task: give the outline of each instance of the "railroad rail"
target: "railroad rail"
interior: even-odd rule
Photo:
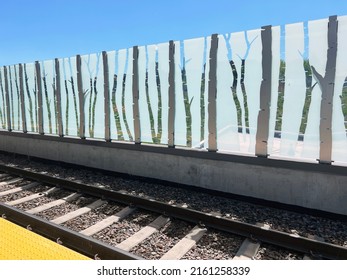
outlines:
[[[102,227],[100,224],[80,232],[75,232],[59,224],[75,217],[78,213],[67,215],[51,221],[47,221],[33,214],[19,210],[7,204],[0,203],[0,215],[9,220],[53,240],[60,242],[66,246],[93,258],[108,259],[142,259],[141,257],[129,252],[131,248],[145,239],[162,226],[172,217],[195,225],[193,229],[169,251],[160,258],[163,259],[179,259],[191,248],[195,245],[208,229],[213,229],[244,237],[245,239],[235,258],[252,258],[258,249],[261,243],[266,243],[324,259],[347,259],[347,248],[317,239],[304,237],[294,234],[290,234],[272,229],[261,224],[256,225],[225,218],[215,214],[198,211],[179,205],[167,204],[148,197],[141,197],[122,192],[100,188],[85,184],[22,169],[5,165],[0,165],[0,180],[4,181],[6,185],[17,182],[19,178],[32,181],[29,185],[37,183],[50,185],[56,188],[63,188],[81,195],[89,195],[98,199],[94,207],[100,206],[103,201],[112,201],[126,206],[124,211],[130,213],[133,208],[143,209],[160,215],[156,220],[117,246],[110,246],[91,237],[92,233],[114,222],[118,221],[121,217],[110,216],[108,221],[104,220]]]

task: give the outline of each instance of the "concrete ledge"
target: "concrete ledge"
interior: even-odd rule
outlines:
[[[347,215],[347,168],[343,167],[309,163],[292,162],[262,158],[230,155],[196,150],[177,149],[145,145],[139,145],[128,143],[113,143],[101,141],[75,139],[71,138],[7,132],[0,132],[0,150],[52,160],[59,161],[128,174],[152,178],[246,196],[299,206],[338,214]]]

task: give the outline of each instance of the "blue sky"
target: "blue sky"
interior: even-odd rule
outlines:
[[[137,1],[113,0],[3,0],[0,6],[0,65],[8,65],[71,56],[131,47],[135,45],[142,45],[166,42],[170,40],[180,40],[210,35],[214,33],[224,33],[240,31],[258,28],[265,25],[281,25],[289,23],[325,18],[331,15],[347,15],[347,0],[265,0],[261,1],[253,0],[176,0],[172,1],[158,0]]]

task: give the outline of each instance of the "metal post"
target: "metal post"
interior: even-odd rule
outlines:
[[[174,136],[174,131],[175,125],[174,127],[175,117],[175,60],[174,56],[175,52],[175,46],[174,41],[171,40],[169,43],[169,87],[168,92],[169,98],[168,119],[168,147],[172,147],[171,148],[175,147]]]
[[[56,58],[55,61],[55,69],[56,87],[55,89],[56,93],[57,110],[58,126],[58,133],[61,138],[63,135],[63,124],[62,120],[61,101],[61,93],[60,74],[60,70],[59,59]]]
[[[271,26],[264,26],[261,31],[262,49],[262,80],[260,90],[260,109],[258,115],[257,127],[255,152],[256,156],[263,157],[268,157],[268,148],[269,126],[270,115],[271,93],[272,64],[272,33]]]
[[[104,118],[105,124],[104,122],[105,128],[105,139],[107,142],[111,141],[110,130],[110,101],[109,82],[109,78],[108,59],[107,53],[108,52],[104,51],[102,52],[103,62],[104,82]]]
[[[338,27],[337,16],[329,16],[328,31],[328,41],[327,60],[324,77],[316,71],[313,65],[312,68],[312,72],[319,85],[322,92],[322,95],[320,111],[320,147],[319,162],[325,164],[331,164],[332,160],[331,156],[332,154],[332,119],[333,103],[334,87],[336,70],[337,48],[337,31]]]
[[[38,130],[39,134],[44,134],[43,123],[43,110],[42,91],[41,74],[40,65],[39,61],[36,61],[35,64],[36,79],[38,103],[37,105],[38,115]]]
[[[3,67],[4,71],[5,86],[5,90],[6,104],[7,122],[7,130],[10,131],[12,130],[11,123],[11,116],[10,112],[11,108],[10,104],[9,93],[8,79],[7,68],[6,66]]]
[[[134,126],[134,130],[135,144],[141,144],[140,127],[139,106],[139,87],[138,66],[138,57],[139,53],[138,48],[139,47],[135,46],[133,48],[133,78],[132,83],[133,103],[133,112]]]
[[[84,95],[82,79],[81,62],[81,56],[77,54],[76,59],[77,78],[77,82],[79,101],[80,121],[79,136],[81,139],[85,139],[85,123],[84,104]]]
[[[217,133],[216,124],[217,120],[216,115],[216,109],[217,87],[217,61],[218,39],[218,35],[214,33],[211,37],[211,45],[209,57],[209,63],[210,67],[209,71],[208,92],[208,151],[213,152],[217,152]]]
[[[19,64],[19,78],[20,96],[21,106],[22,124],[22,129],[24,133],[27,133],[26,116],[25,107],[24,90],[23,72],[23,68],[22,64]]]

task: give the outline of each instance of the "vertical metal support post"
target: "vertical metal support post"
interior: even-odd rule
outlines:
[[[4,71],[5,87],[6,109],[7,119],[7,130],[10,131],[12,130],[11,123],[11,116],[10,112],[11,108],[10,104],[9,93],[8,78],[7,67],[5,66],[3,67]]]
[[[24,89],[23,72],[23,68],[22,64],[19,64],[19,79],[20,97],[21,107],[22,125],[22,131],[25,133],[27,133],[26,117],[25,106]]]
[[[109,82],[109,78],[108,59],[107,53],[108,52],[104,51],[102,52],[103,62],[104,84],[104,118],[105,124],[104,122],[105,128],[105,139],[107,142],[111,141],[110,130],[110,99]]]
[[[55,79],[56,85],[55,92],[56,90],[56,95],[57,101],[56,99],[57,104],[56,108],[57,108],[58,130],[58,135],[61,137],[63,137],[63,123],[62,119],[61,100],[61,87],[60,74],[60,70],[59,59],[56,58],[55,61]]]
[[[328,41],[327,60],[325,72],[325,76],[320,75],[312,65],[312,72],[320,87],[322,92],[322,95],[320,111],[320,147],[319,162],[325,164],[331,164],[332,160],[332,122],[333,104],[333,100],[335,80],[336,71],[337,49],[337,31],[338,27],[337,16],[329,16],[328,31]]]
[[[217,87],[217,61],[218,39],[218,35],[214,33],[211,37],[211,45],[209,57],[209,61],[210,67],[209,71],[208,92],[208,151],[215,152],[217,151],[217,128],[216,121],[217,123],[216,113],[216,109]]]
[[[140,119],[139,114],[140,116],[139,109],[139,86],[138,65],[138,61],[139,51],[137,46],[133,46],[133,72],[132,83],[133,103],[133,112],[134,126],[134,130],[135,144],[140,144],[141,142],[140,127]]]
[[[82,79],[81,60],[81,56],[77,54],[76,59],[77,78],[77,82],[79,101],[80,121],[79,136],[81,139],[85,139],[85,119],[84,100],[84,95]]]
[[[39,60],[35,62],[35,67],[37,91],[37,98],[38,102],[37,106],[38,114],[38,130],[39,134],[44,134],[43,123],[43,107],[42,92],[41,73]]]
[[[171,148],[175,147],[174,134],[175,124],[174,126],[175,120],[175,60],[174,56],[175,52],[175,45],[173,40],[172,39],[169,43],[169,84],[168,95],[169,99],[168,118],[168,147],[172,147]]]
[[[264,26],[261,31],[262,49],[262,80],[260,90],[260,109],[258,115],[257,125],[256,140],[255,152],[256,156],[263,157],[268,157],[268,148],[269,126],[270,115],[271,93],[272,64],[272,31],[271,26]]]

